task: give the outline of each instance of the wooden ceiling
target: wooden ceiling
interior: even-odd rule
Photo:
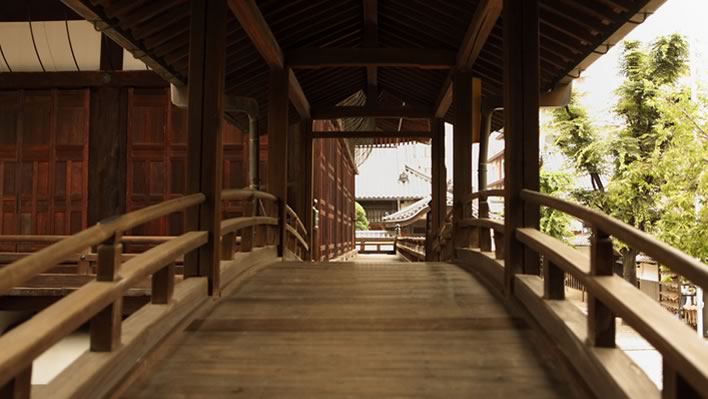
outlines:
[[[372,107],[390,106],[398,100],[410,110],[408,117],[419,114],[443,116],[449,123],[455,121],[451,106],[450,66],[469,68],[483,80],[483,95],[498,98],[502,93],[502,22],[500,16],[502,0],[288,0],[228,0],[229,8],[243,20],[248,20],[246,32],[233,13],[227,16],[226,93],[257,98],[262,110],[267,109],[269,66],[293,66],[295,79],[291,79],[291,99],[295,98],[293,110],[301,114],[312,111],[312,117],[326,115],[337,104],[360,90],[377,95]],[[666,0],[540,0],[540,28],[541,87],[547,91],[573,78],[646,16]],[[188,0],[63,0],[67,5],[86,18],[96,20],[97,26],[138,56],[163,76],[174,83],[186,83],[188,61],[190,12]],[[254,32],[270,31],[272,36],[254,37]],[[371,46],[386,50],[365,50]],[[497,115],[496,128],[502,124]],[[397,125],[389,120],[384,126]]]

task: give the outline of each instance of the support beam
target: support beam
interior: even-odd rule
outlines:
[[[483,47],[490,35],[498,18],[502,13],[503,0],[482,0],[477,7],[466,32],[456,58],[456,63],[457,67],[464,70],[472,67],[476,61]],[[444,83],[435,105],[435,116],[439,118],[444,117],[452,103],[452,76],[449,76]]]
[[[109,71],[122,70],[123,64],[123,56],[124,52],[122,47],[107,36],[101,33],[100,60],[100,70],[105,71]]]
[[[455,248],[461,247],[465,248],[470,245],[470,230],[462,228],[459,221],[468,216],[464,204],[464,200],[472,191],[472,144],[474,140],[479,138],[481,103],[481,80],[473,78],[471,72],[463,71],[457,71],[454,75],[454,87],[455,121],[453,138],[453,244]]]
[[[219,276],[221,204],[223,153],[221,127],[223,116],[223,101],[224,85],[226,14],[225,0],[191,0],[189,75],[188,148],[187,158],[188,172],[187,183],[187,193],[201,192],[206,196],[206,200],[196,211],[190,210],[187,215],[187,226],[189,230],[207,231],[209,235],[209,242],[198,249],[196,256],[187,256],[185,267],[185,276],[206,276],[209,280],[209,293],[218,297],[220,286]]]
[[[0,90],[41,89],[51,89],[55,88],[66,89],[101,87],[117,87],[164,88],[168,87],[168,83],[153,71],[142,70],[144,71],[77,71],[53,72],[6,72],[0,73]]]
[[[493,110],[482,109],[481,131],[479,140],[478,171],[478,191],[480,192],[487,189],[487,174],[489,139],[491,134]],[[479,229],[479,247],[481,251],[487,252],[491,251],[491,231],[488,229]],[[480,196],[479,200],[478,213],[479,218],[489,218],[489,206],[487,196]]]
[[[440,118],[436,118],[432,120],[432,144],[431,153],[432,184],[431,191],[432,195],[431,204],[431,229],[432,237],[429,237],[425,240],[432,240],[437,234],[445,222],[447,210],[447,174],[445,164],[445,132],[444,121]],[[433,261],[440,260],[431,257],[427,260]]]
[[[520,194],[522,189],[539,190],[539,19],[538,0],[505,0],[504,15],[504,90],[505,144],[505,202],[504,206],[505,220],[504,246],[505,260],[505,289],[508,296],[512,293],[514,274],[521,273],[538,273],[539,264],[538,257],[516,239],[515,230],[522,227],[539,227],[539,208],[522,200]]]
[[[286,214],[285,207],[287,203],[288,129],[288,103],[289,71],[278,68],[273,68],[270,75],[270,95],[268,116],[268,185],[267,190],[278,198],[279,204],[278,216],[280,221],[278,228],[278,256],[283,256],[284,251],[286,227],[285,218]]]
[[[430,119],[433,115],[432,109],[427,109],[408,106],[400,107],[380,107],[372,108],[353,106],[336,106],[338,107],[313,108],[311,113],[314,120],[349,118],[362,118],[366,117],[381,118],[391,118],[422,119]]]
[[[434,134],[429,131],[319,131],[311,133],[314,138],[390,138],[431,138]]]
[[[384,67],[408,67],[426,69],[449,69],[455,65],[455,53],[440,49],[404,48],[302,48],[289,51],[286,55],[286,62],[289,67],[299,69],[312,69],[330,67],[365,67],[369,66]]]
[[[282,51],[275,37],[254,0],[228,0],[228,5],[254,46],[266,63],[272,68],[277,68],[284,69],[284,59]],[[309,112],[310,106],[298,81],[294,73],[290,72],[288,92],[289,91],[290,99],[301,118],[306,119],[310,118]]]

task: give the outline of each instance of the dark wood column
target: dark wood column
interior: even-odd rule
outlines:
[[[127,137],[127,89],[115,87],[99,87],[91,89],[89,140],[88,224],[92,225],[103,219],[125,213],[126,207]]]
[[[303,131],[302,139],[303,153],[303,168],[302,172],[303,178],[303,185],[302,189],[303,197],[303,213],[301,216],[308,235],[308,244],[310,249],[305,260],[312,260],[313,248],[315,242],[313,225],[314,221],[313,209],[314,197],[314,142],[312,132],[312,120],[306,119],[302,121]]]
[[[481,84],[479,79],[473,78],[471,72],[457,71],[454,74],[453,89],[453,101],[455,112],[455,123],[453,137],[453,241],[454,247],[468,247],[470,243],[470,229],[461,229],[458,222],[466,216],[463,207],[463,199],[472,192],[472,142],[479,137],[479,112],[481,105]]]
[[[505,224],[504,245],[506,278],[505,283],[506,293],[512,293],[514,273],[538,273],[539,264],[537,255],[528,250],[515,238],[515,230],[520,227],[539,227],[539,207],[523,202],[520,196],[520,190],[525,189],[539,190],[539,35],[538,4],[537,0],[505,0],[503,17],[504,25],[504,98],[505,120]]]
[[[196,275],[209,277],[210,295],[218,295],[220,286],[219,275],[219,256],[223,154],[221,129],[223,117],[225,18],[226,13],[225,0],[212,0],[208,1],[192,0],[191,9],[189,70],[188,157],[187,193],[201,192],[205,194],[206,200],[196,212],[192,210],[188,214],[187,225],[189,229],[205,231],[209,232],[209,242],[198,250],[197,256],[189,257],[185,269],[185,275],[190,276]]]
[[[288,97],[289,73],[287,69],[275,67],[270,70],[270,97],[268,115],[268,191],[278,197],[279,203],[279,218],[281,222],[278,228],[278,256],[283,256],[285,231],[285,207],[287,203],[288,129],[288,111],[289,101]]]
[[[432,140],[432,144],[431,149],[432,157],[432,163],[431,167],[432,171],[431,204],[431,237],[426,238],[426,242],[433,243],[432,240],[440,230],[444,222],[446,214],[447,184],[447,175],[445,163],[445,130],[443,118],[435,118],[431,120]],[[428,260],[440,260],[435,259],[431,256]]]
[[[479,142],[478,173],[478,191],[483,191],[487,189],[487,171],[489,140],[491,131],[493,110],[482,109],[481,129]],[[479,246],[481,251],[491,251],[491,237],[489,229],[479,229]],[[479,207],[478,212],[479,218],[489,218],[489,208],[487,196],[480,196],[479,201]]]

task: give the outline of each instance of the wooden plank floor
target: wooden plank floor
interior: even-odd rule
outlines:
[[[261,271],[232,296],[221,301],[208,316],[192,323],[185,334],[123,396],[127,398],[513,398],[571,398],[564,385],[540,360],[529,339],[531,332],[520,319],[511,317],[490,293],[472,276],[452,265],[441,263],[304,263],[282,262]]]

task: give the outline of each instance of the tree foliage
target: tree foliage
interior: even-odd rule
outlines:
[[[360,231],[369,230],[369,222],[366,213],[365,209],[364,209],[359,202],[355,202],[355,214],[356,218],[355,223],[355,230]]]
[[[562,240],[567,241],[573,236],[570,230],[570,219],[568,215],[564,213],[548,207],[541,207],[540,212],[540,229],[545,233]],[[540,175],[540,192],[555,196],[561,196],[568,192],[572,186],[572,177],[569,173],[560,171],[546,171],[542,169]]]
[[[708,256],[708,210],[705,204],[708,193],[708,178],[705,173],[708,156],[707,145],[705,103],[696,104],[689,101],[688,91],[680,85],[679,79],[687,70],[688,44],[683,36],[675,34],[657,38],[648,48],[636,41],[625,41],[621,63],[621,71],[625,79],[617,91],[618,101],[614,110],[623,122],[622,128],[605,138],[598,135],[584,110],[574,98],[568,106],[554,111],[554,126],[560,131],[554,142],[568,159],[577,173],[590,176],[593,190],[574,190],[574,197],[589,206],[595,207],[625,222],[659,237],[694,256],[704,259]],[[625,279],[636,282],[636,259],[637,251],[617,243],[623,258]],[[602,175],[608,176],[604,185]]]

